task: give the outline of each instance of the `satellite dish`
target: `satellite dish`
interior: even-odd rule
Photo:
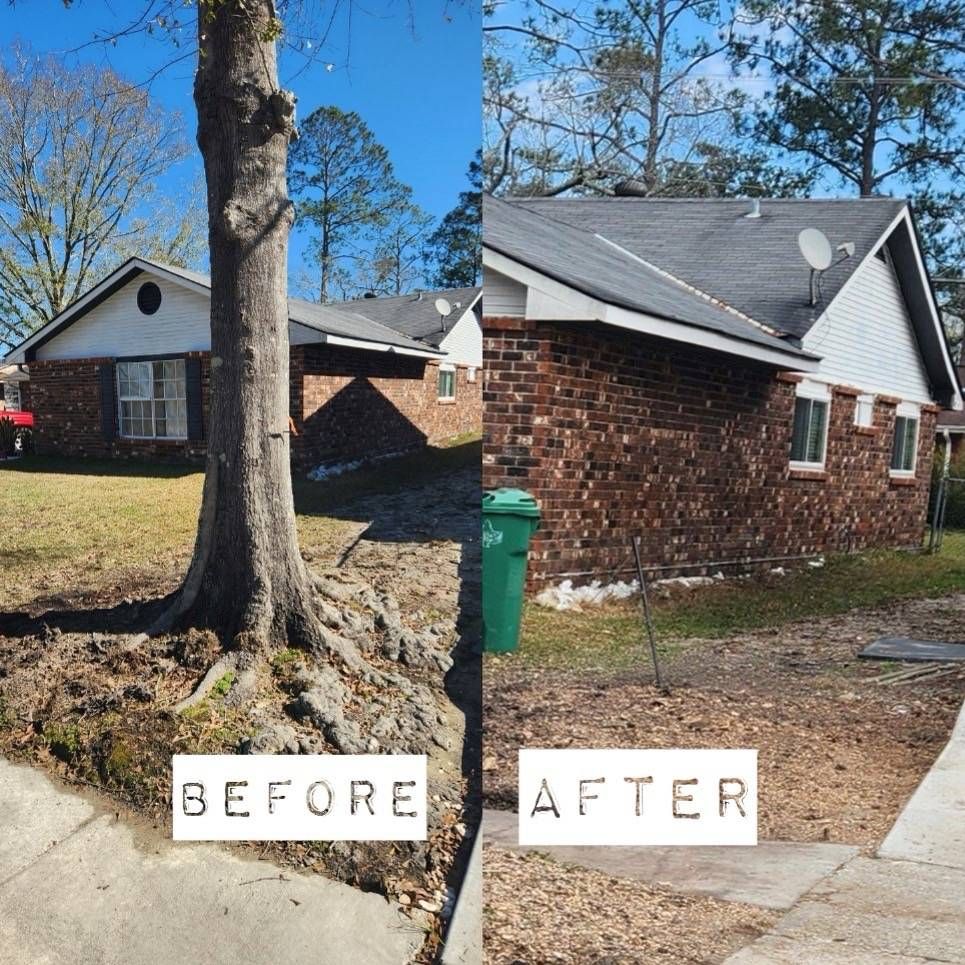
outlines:
[[[440,297],[436,299],[434,304],[437,311],[441,316],[446,317],[452,312],[452,308],[448,300]]]
[[[819,229],[808,228],[801,231],[798,236],[798,242],[802,255],[814,271],[823,271],[830,267],[833,261],[833,250],[827,237]]]

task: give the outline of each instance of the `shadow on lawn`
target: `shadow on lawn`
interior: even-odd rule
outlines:
[[[140,601],[125,601],[112,606],[87,608],[51,609],[36,615],[22,611],[0,612],[0,635],[14,637],[42,636],[52,630],[68,633],[134,634],[144,632],[160,614],[168,598],[160,597],[155,599]]]
[[[141,478],[179,478],[203,472],[203,466],[198,463],[165,463],[149,461],[120,459],[108,459],[31,455],[15,460],[4,461],[0,466],[5,472],[33,473],[90,476]]]

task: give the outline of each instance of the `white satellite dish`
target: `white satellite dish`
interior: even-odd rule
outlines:
[[[440,297],[436,299],[434,304],[437,311],[441,316],[446,317],[451,314],[452,308],[448,300]]]
[[[798,238],[799,247],[803,256],[813,270],[820,272],[829,268],[833,261],[833,249],[827,237],[820,230],[813,228],[806,228],[799,233]]]

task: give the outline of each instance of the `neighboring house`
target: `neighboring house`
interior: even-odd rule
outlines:
[[[965,455],[965,411],[942,411],[938,417],[937,429],[939,437],[950,444],[950,458],[956,462]],[[958,370],[959,380],[965,385],[965,365],[959,365]]]
[[[20,366],[28,373],[37,452],[85,456],[199,458],[205,451],[210,369],[209,277],[133,257],[10,353],[3,364]],[[325,306],[293,299],[289,301],[290,381],[293,463],[299,471],[398,452],[477,430],[481,422],[480,395],[481,333],[477,309],[479,289],[394,297],[388,325],[377,320],[386,307],[379,298]],[[454,308],[443,324],[433,302],[445,296]]]
[[[921,545],[938,409],[962,409],[961,391],[924,265],[910,207],[899,200],[656,200],[619,196],[605,199],[484,200],[484,485],[519,486],[536,495],[543,514],[530,559],[531,584],[626,575],[632,561],[630,539],[639,534],[646,565],[667,571],[747,560],[771,560],[875,546]],[[798,235],[803,228],[820,228],[834,245],[836,262],[816,280],[813,305],[810,269],[799,250]],[[837,245],[855,244],[850,258]]]
[[[0,365],[0,411],[29,411],[30,407],[29,388],[29,377],[22,367],[15,365]]]

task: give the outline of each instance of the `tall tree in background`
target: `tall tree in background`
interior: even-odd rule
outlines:
[[[443,219],[427,241],[425,252],[426,263],[432,267],[429,274],[429,283],[436,288],[470,287],[479,283],[482,265],[481,242],[482,220],[482,172],[481,153],[477,152],[476,157],[471,161],[467,171],[470,189],[460,193],[458,203]]]
[[[145,93],[111,71],[88,65],[71,70],[53,58],[39,58],[15,49],[0,67],[0,316],[0,341],[13,346],[80,296],[106,268],[113,267],[120,253],[141,250],[164,254],[167,261],[191,263],[200,253],[198,208],[174,215],[169,203],[157,194],[156,179],[189,152],[178,117],[163,112]],[[171,218],[145,217],[148,204],[171,211]]]
[[[371,131],[359,115],[331,106],[314,110],[300,127],[300,136],[290,152],[289,175],[300,221],[316,230],[311,245],[319,270],[318,296],[321,302],[330,301],[337,279],[346,288],[346,278],[365,254],[358,242],[388,224],[388,212],[399,207],[406,189],[395,178],[387,150],[376,141]]]
[[[408,292],[422,279],[424,268],[423,247],[434,218],[413,202],[411,189],[405,186],[396,201],[385,212],[386,223],[378,232],[371,257],[368,261],[368,275],[371,280],[362,287],[377,294],[398,295]]]
[[[965,277],[965,251],[955,221],[965,200],[965,85],[962,81],[965,58],[965,4],[958,0],[938,5],[932,0],[833,0],[804,4],[786,0],[747,0],[743,14],[754,32],[732,46],[732,61],[752,67],[768,65],[776,85],[765,96],[749,126],[754,136],[790,158],[830,186],[844,187],[862,196],[893,192],[910,196],[916,204],[925,252],[935,276]],[[961,314],[965,297],[964,285],[937,285],[945,309]]]
[[[862,196],[871,196],[898,182],[913,186],[937,180],[947,173],[965,174],[965,140],[959,127],[965,92],[951,84],[920,79],[922,74],[945,75],[954,70],[953,55],[942,41],[932,42],[927,34],[932,0],[836,0],[805,4],[784,0],[747,0],[745,15],[767,29],[763,37],[746,38],[732,47],[733,60],[755,67],[762,62],[770,66],[776,85],[766,96],[754,120],[754,132],[760,139],[796,157],[803,164],[835,172],[842,182]],[[958,36],[965,36],[965,6],[959,6]]]
[[[726,54],[730,41],[731,20],[714,0],[655,0],[602,4],[578,2],[563,6],[541,0],[530,0],[520,22],[503,22],[498,4],[489,3],[484,77],[486,190],[518,194],[554,195],[574,189],[607,191],[616,179],[634,178],[648,194],[673,193],[669,178],[676,163],[698,163],[700,146],[729,136],[744,96],[732,86],[722,85],[706,77],[706,65]],[[516,45],[513,55],[506,56],[506,37]]]

